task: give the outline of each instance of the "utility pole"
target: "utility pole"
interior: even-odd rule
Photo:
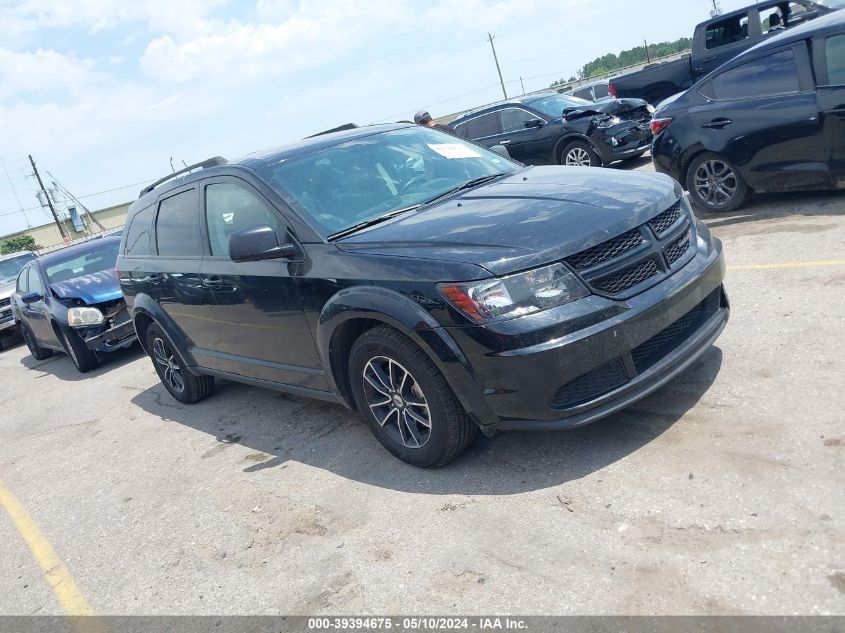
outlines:
[[[522,94],[524,97],[525,93],[525,89],[524,86],[523,79],[524,78],[520,77],[520,81],[522,90]]]
[[[493,43],[494,38],[488,31],[488,38],[491,45],[492,50],[500,81],[505,101],[508,97],[506,91],[505,86],[496,53],[495,47]]]
[[[31,155],[28,155],[29,159],[33,169],[34,174],[38,182],[42,192],[43,193],[63,240],[67,240],[67,236],[65,230],[60,221],[49,195],[44,186],[42,180]]]
[[[650,64],[650,58],[647,40],[644,40],[645,50],[647,57],[647,63]]]

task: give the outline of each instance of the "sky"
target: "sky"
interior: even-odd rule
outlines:
[[[39,207],[27,155],[32,154],[46,182],[57,181],[93,210],[135,199],[143,183],[168,174],[173,165],[191,164],[219,154],[232,160],[256,150],[277,146],[347,122],[362,124],[408,119],[421,108],[437,117],[500,99],[502,93],[486,34],[492,33],[509,95],[530,91],[572,75],[587,62],[606,53],[691,35],[695,24],[709,17],[711,0],[348,0],[0,0],[0,235],[48,222],[50,212]],[[725,12],[749,4],[744,0],[719,0]]]

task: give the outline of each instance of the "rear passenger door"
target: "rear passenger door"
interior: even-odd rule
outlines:
[[[138,290],[149,295],[165,313],[176,327],[187,339],[186,343],[189,348],[205,348],[215,335],[215,324],[210,318],[207,293],[200,276],[203,253],[200,225],[198,188],[195,183],[166,193],[165,197],[160,198],[156,209],[151,246],[152,256],[145,258],[144,275],[137,275],[139,286]]]
[[[818,80],[817,97],[821,132],[825,148],[823,155],[829,156],[831,175],[836,182],[845,182],[845,34],[839,34],[814,42],[814,50],[816,73]]]
[[[233,262],[229,256],[229,238],[233,233],[256,226],[268,225],[275,229],[280,244],[295,241],[286,219],[262,194],[244,180],[233,177],[219,177],[202,181],[204,232],[207,236],[209,253],[202,265],[202,282],[210,290],[215,331],[206,349],[201,352],[203,364],[210,368],[262,380],[324,391],[328,390],[325,374],[303,310],[298,281],[295,275],[305,257],[301,247],[297,256],[289,259],[277,259],[253,262]]]
[[[491,147],[497,144],[502,131],[499,111],[494,111],[471,118],[466,123],[466,138],[467,138],[487,147]]]
[[[802,43],[774,50],[722,71],[700,87],[700,92],[712,100],[704,105],[690,108],[689,118],[705,148],[729,159],[752,188],[771,191],[810,186],[829,182],[829,173],[823,154],[815,93],[806,45]]]

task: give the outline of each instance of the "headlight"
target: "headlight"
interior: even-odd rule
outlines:
[[[441,293],[451,304],[476,322],[483,322],[513,318],[552,308],[588,296],[589,292],[563,264],[554,264],[549,266],[502,278],[470,283],[450,284],[439,284],[438,288]]]
[[[100,325],[105,321],[103,315],[98,309],[91,307],[73,307],[68,310],[68,322],[71,327],[86,327]]]

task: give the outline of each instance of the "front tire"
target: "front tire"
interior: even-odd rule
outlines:
[[[80,373],[85,373],[99,366],[99,360],[94,352],[88,348],[80,336],[74,331],[66,332],[60,329],[59,330],[61,341],[68,355]]]
[[[749,192],[749,188],[732,163],[717,154],[708,152],[697,156],[690,165],[687,175],[686,187],[689,192],[692,203],[700,209],[710,212],[728,212],[733,211],[740,207],[745,201]]]
[[[180,357],[174,350],[169,340],[158,325],[152,324],[147,330],[147,343],[146,348],[153,362],[154,367],[163,385],[176,400],[185,404],[193,404],[205,398],[211,393],[214,382],[213,377],[205,375],[195,375],[189,371]]]
[[[588,143],[581,141],[574,141],[566,146],[561,155],[561,164],[567,166],[585,166],[602,167],[602,162],[599,156]]]
[[[21,333],[28,348],[33,358],[38,361],[45,360],[53,355],[53,351],[39,346],[34,335],[28,326],[22,323],[19,325]]]
[[[387,326],[379,326],[364,333],[352,346],[349,363],[352,391],[361,416],[381,444],[397,458],[412,465],[426,468],[443,466],[457,457],[470,445],[477,435],[478,429],[466,413],[443,376],[428,356],[417,345],[397,331]]]

